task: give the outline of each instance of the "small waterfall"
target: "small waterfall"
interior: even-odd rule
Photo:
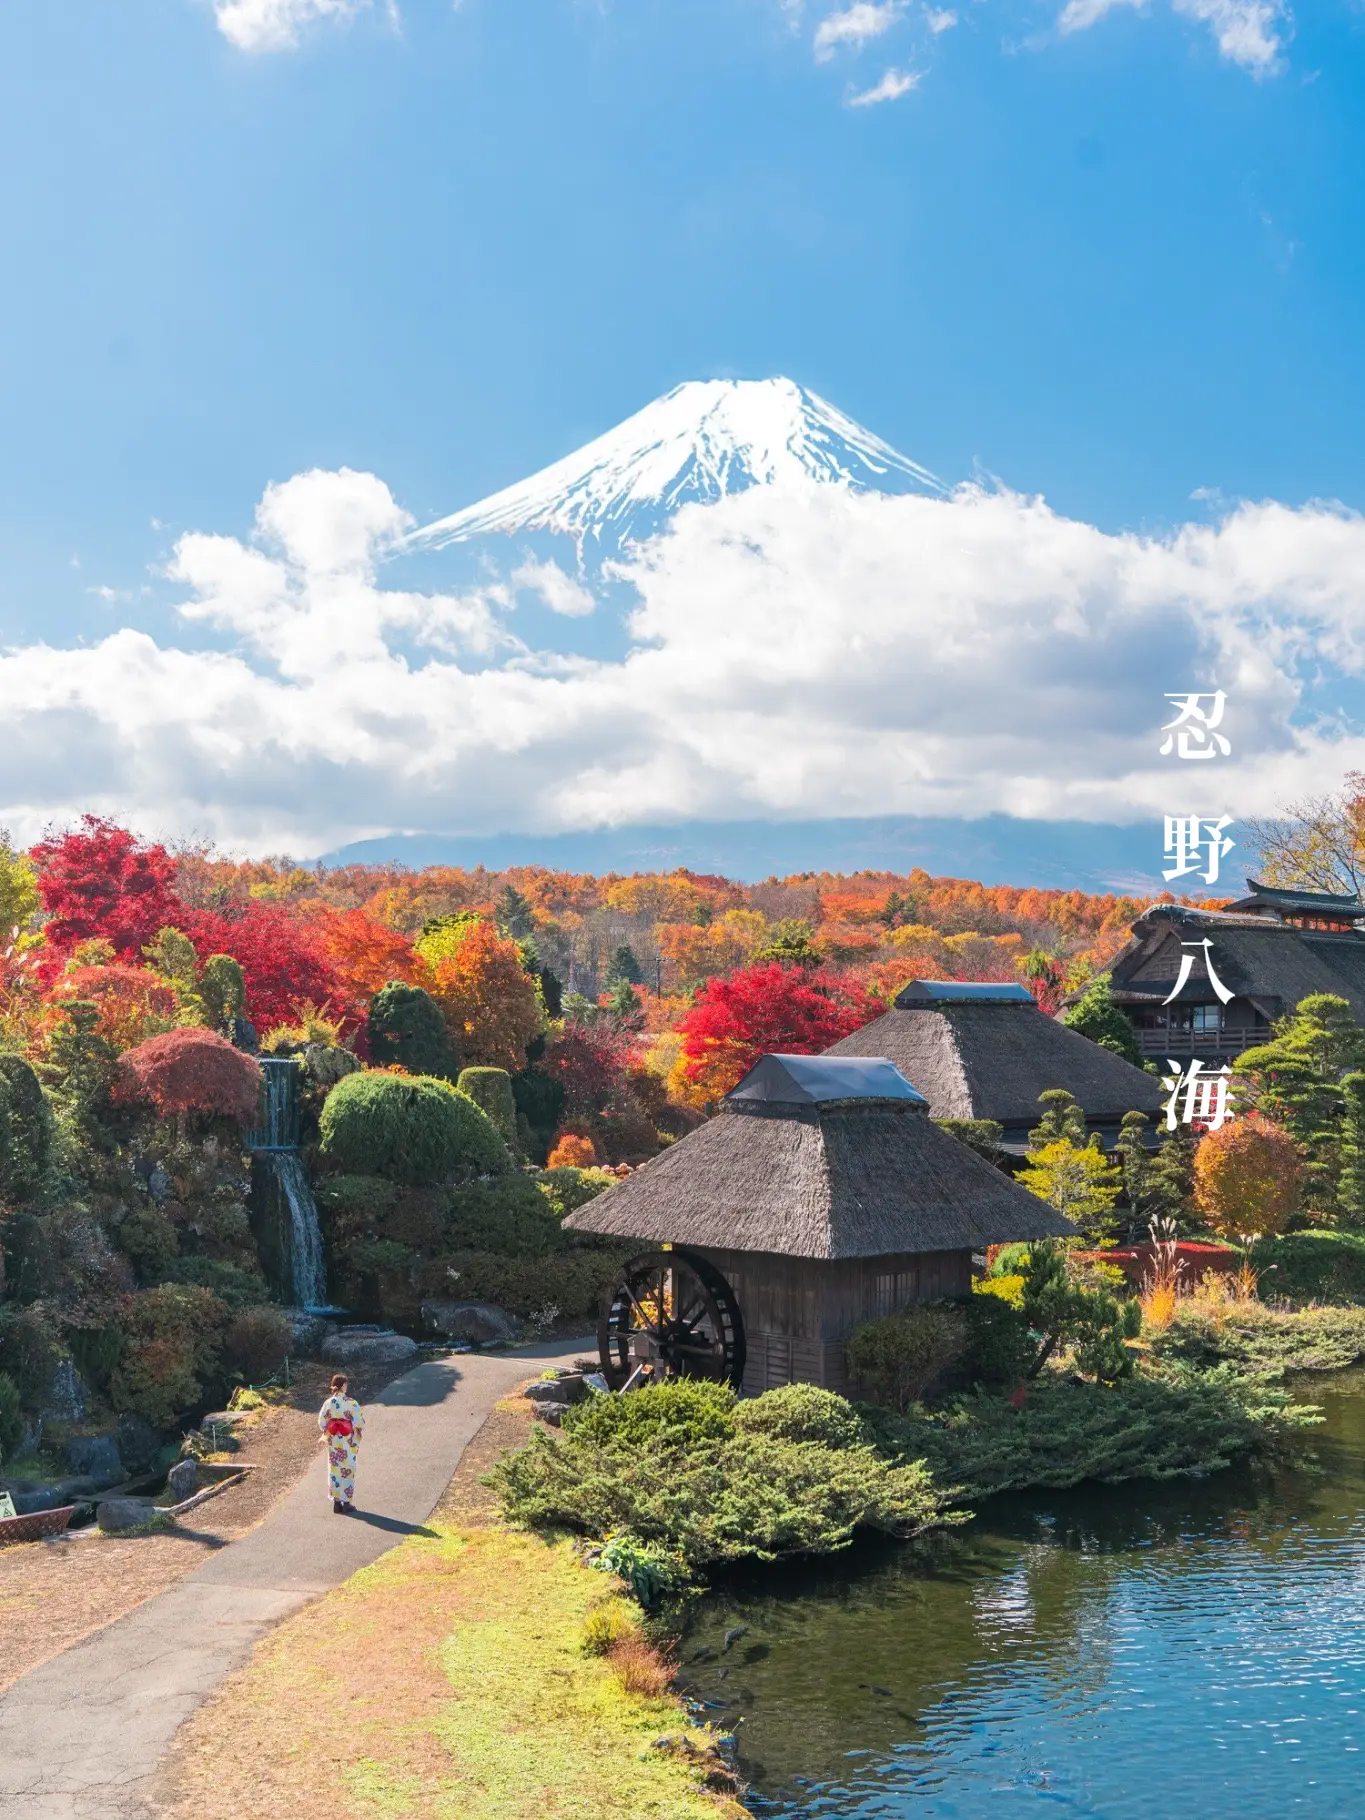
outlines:
[[[326,1304],[326,1276],[324,1250],[316,1206],[297,1148],[300,1134],[299,1067],[291,1058],[260,1058],[264,1079],[260,1121],[246,1139],[252,1154],[252,1221],[263,1264],[275,1290],[298,1307],[320,1307]]]
[[[323,1306],[326,1301],[326,1280],[322,1238],[316,1207],[298,1151],[273,1152],[268,1158],[268,1165],[272,1166],[289,1212],[290,1228],[290,1270],[294,1303],[302,1308]]]

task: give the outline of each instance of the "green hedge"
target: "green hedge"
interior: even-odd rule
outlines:
[[[320,1118],[321,1150],[328,1163],[338,1171],[386,1176],[408,1184],[440,1183],[461,1172],[486,1175],[511,1168],[510,1154],[489,1117],[466,1096],[439,1079],[358,1072],[345,1077],[329,1093]]]
[[[1251,1261],[1260,1274],[1260,1293],[1267,1298],[1303,1302],[1365,1303],[1365,1233],[1330,1230],[1308,1230],[1265,1241],[1254,1248]]]

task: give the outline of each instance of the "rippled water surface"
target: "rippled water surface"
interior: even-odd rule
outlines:
[[[846,1560],[835,1570],[739,1583],[714,1597],[682,1645],[687,1677],[716,1722],[736,1726],[752,1812],[765,1816],[1011,1820],[1020,1815],[1195,1816],[1200,1820],[1365,1815],[1365,1374],[1298,1385],[1327,1415],[1304,1464],[1272,1474],[1243,1470],[1199,1481],[997,1500],[968,1531],[929,1552],[888,1549]]]

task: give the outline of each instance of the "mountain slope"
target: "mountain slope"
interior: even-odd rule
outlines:
[[[752,486],[798,480],[891,492],[944,493],[937,478],[816,395],[783,377],[760,381],[693,381],[684,383],[575,452],[526,479],[412,534],[411,547],[440,548],[494,532],[550,531],[614,545],[647,534],[682,503],[711,501]]]

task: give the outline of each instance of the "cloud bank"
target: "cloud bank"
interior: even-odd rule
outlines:
[[[377,476],[348,471],[307,473],[265,491],[249,538],[198,532],[180,538],[171,565],[183,619],[218,640],[213,650],[179,648],[129,624],[93,646],[30,645],[0,653],[0,817],[23,839],[86,808],[115,813],[159,833],[197,833],[243,849],[315,851],[391,830],[547,832],[640,822],[907,813],[1130,820],[1170,813],[1263,813],[1365,762],[1365,738],[1302,717],[1305,684],[1325,666],[1352,677],[1365,674],[1365,521],[1333,505],[1244,504],[1215,525],[1187,525],[1166,539],[1108,534],[1018,494],[966,486],[947,499],[853,494],[837,487],[764,488],[680,512],[669,531],[636,550],[620,574],[638,590],[627,651],[615,660],[536,653],[514,632],[517,592],[530,587],[562,615],[582,612],[583,583],[536,565],[464,594],[415,593],[384,585],[384,557],[412,522]],[[1227,690],[1234,763],[1217,772],[1157,758],[1166,691],[1219,686]]]
[[[1209,26],[1222,57],[1259,79],[1279,73],[1284,66],[1284,52],[1290,31],[1287,11],[1277,0],[1171,0],[1174,12]],[[1068,0],[1057,22],[1062,35],[1090,28],[1118,6],[1142,6],[1145,0]]]
[[[371,0],[214,0],[214,13],[219,32],[239,49],[255,52],[289,50],[297,47],[302,29],[319,21],[345,22],[353,19],[370,5]]]

